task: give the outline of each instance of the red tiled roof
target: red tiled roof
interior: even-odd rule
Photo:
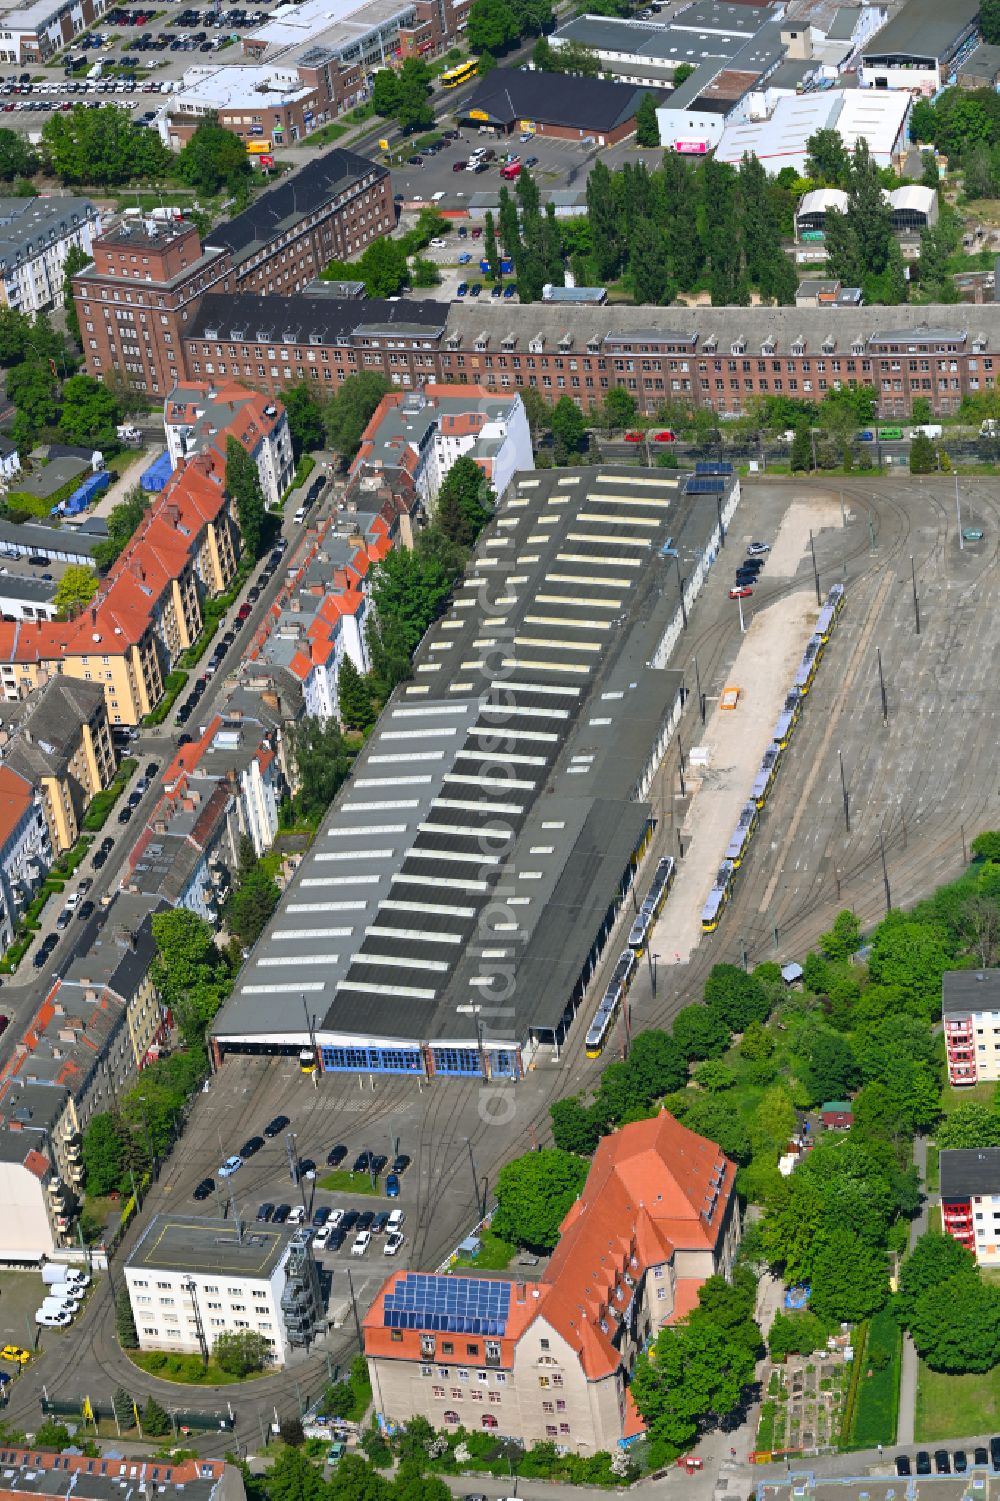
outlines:
[[[33,789],[30,783],[10,768],[0,764],[0,846],[5,845],[20,823],[33,800]]]

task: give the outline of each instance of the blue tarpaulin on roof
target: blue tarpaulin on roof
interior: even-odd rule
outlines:
[[[161,454],[142,474],[140,482],[142,489],[151,493],[158,493],[164,488],[172,473],[172,465],[169,452],[165,449]]]
[[[104,469],[89,475],[66,501],[53,508],[52,514],[75,515],[85,510],[92,500],[110,484],[111,474]]]

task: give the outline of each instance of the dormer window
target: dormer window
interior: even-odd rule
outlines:
[[[745,354],[746,350],[746,343],[745,339],[736,339],[731,346],[731,352],[733,356],[739,356]]]
[[[863,339],[855,339],[851,345],[851,354],[858,357],[863,356],[865,352],[865,345]]]
[[[806,347],[804,338],[798,338],[791,344],[791,353],[795,356],[804,356]]]
[[[773,356],[775,352],[775,340],[772,336],[764,340],[761,346],[761,354],[768,357]]]
[[[827,336],[822,343],[822,353],[825,355],[831,355],[835,353],[836,349],[836,339],[831,336]]]
[[[543,335],[539,334],[532,338],[529,342],[528,348],[530,353],[535,354],[539,354],[543,353],[545,340]]]

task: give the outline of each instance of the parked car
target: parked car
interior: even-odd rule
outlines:
[[[242,1165],[242,1158],[236,1154],[226,1159],[217,1172],[217,1176],[225,1179],[237,1172]]]
[[[955,1474],[962,1474],[966,1472],[968,1468],[968,1463],[967,1456],[964,1450],[958,1449],[953,1452],[953,1463]]]
[[[359,1211],[352,1209],[348,1209],[344,1214],[340,1227],[345,1233],[348,1233],[356,1228],[359,1216]]]
[[[332,1227],[328,1224],[319,1227],[313,1239],[312,1244],[314,1251],[321,1251],[327,1249],[330,1237],[333,1232]]]
[[[390,1232],[398,1231],[402,1226],[405,1217],[404,1212],[400,1209],[395,1209],[389,1213],[387,1221],[387,1227]]]
[[[256,1217],[257,1221],[264,1222],[270,1221],[273,1215],[275,1206],[270,1202],[265,1202],[259,1207]]]
[[[95,910],[95,903],[90,899],[83,901],[77,911],[77,916],[79,920],[86,921],[92,916]]]
[[[325,1226],[331,1215],[331,1210],[329,1206],[321,1205],[315,1209],[312,1218],[312,1224],[318,1228]]]
[[[396,1255],[403,1244],[405,1237],[401,1232],[391,1232],[387,1235],[383,1248],[383,1254],[387,1256],[392,1256]]]
[[[630,443],[641,443],[645,441],[645,433],[641,431],[629,431],[624,434],[624,441]]]
[[[765,543],[755,541],[750,543],[746,550],[748,557],[752,557],[764,555],[770,551],[770,545]]]
[[[391,1173],[401,1176],[411,1164],[411,1159],[408,1155],[400,1153],[394,1159],[391,1165]]]
[[[290,1212],[288,1216],[288,1223],[294,1225],[300,1225],[305,1221],[306,1215],[305,1208],[301,1205],[296,1205]]]
[[[950,1457],[948,1451],[944,1449],[940,1449],[934,1452],[934,1462],[936,1474],[951,1474],[951,1466]]]
[[[385,1233],[389,1219],[389,1213],[386,1211],[381,1211],[375,1214],[371,1227],[372,1233],[376,1235],[380,1235]]]
[[[375,1215],[375,1211],[366,1209],[360,1212],[356,1224],[356,1228],[360,1231],[370,1231]]]
[[[916,1473],[919,1475],[929,1475],[932,1471],[930,1456],[927,1451],[918,1451],[916,1458]]]
[[[468,283],[463,281],[458,284],[456,291],[456,295],[461,299],[467,295],[469,290]]]
[[[372,1237],[370,1231],[364,1230],[357,1234],[351,1248],[351,1255],[360,1257],[366,1253],[371,1242]]]
[[[203,1178],[197,1185],[193,1193],[193,1198],[197,1201],[201,1202],[208,1198],[216,1189],[215,1181],[211,1178]]]
[[[271,1139],[280,1134],[290,1123],[289,1118],[284,1115],[278,1115],[271,1120],[265,1127],[263,1133],[266,1138]]]
[[[0,1348],[0,1359],[8,1360],[20,1365],[26,1364],[31,1359],[29,1351],[13,1344],[9,1344]]]
[[[275,1209],[272,1215],[272,1223],[277,1224],[284,1224],[288,1219],[291,1212],[291,1206],[284,1204],[279,1204]]]
[[[895,1457],[895,1466],[897,1475],[902,1477],[911,1475],[911,1463],[908,1455],[902,1454]]]
[[[345,1159],[347,1155],[347,1149],[345,1145],[341,1144],[336,1144],[330,1151],[327,1156],[327,1165],[333,1168],[337,1168]]]
[[[240,1156],[244,1160],[255,1155],[265,1144],[264,1139],[260,1136],[253,1136],[246,1141],[240,1149]]]
[[[657,443],[672,443],[676,441],[676,436],[672,430],[664,430],[653,434],[653,441]]]
[[[973,1463],[977,1467],[989,1467],[989,1456],[987,1448],[983,1446],[975,1447]]]
[[[739,583],[729,589],[729,598],[735,600],[750,597],[754,591],[748,583]]]
[[[352,1173],[366,1172],[368,1171],[372,1153],[366,1149],[358,1154],[351,1169]]]

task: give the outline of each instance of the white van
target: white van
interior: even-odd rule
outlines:
[[[300,505],[294,514],[293,519],[293,525],[300,526],[304,522],[307,514],[307,507],[304,505]]]

